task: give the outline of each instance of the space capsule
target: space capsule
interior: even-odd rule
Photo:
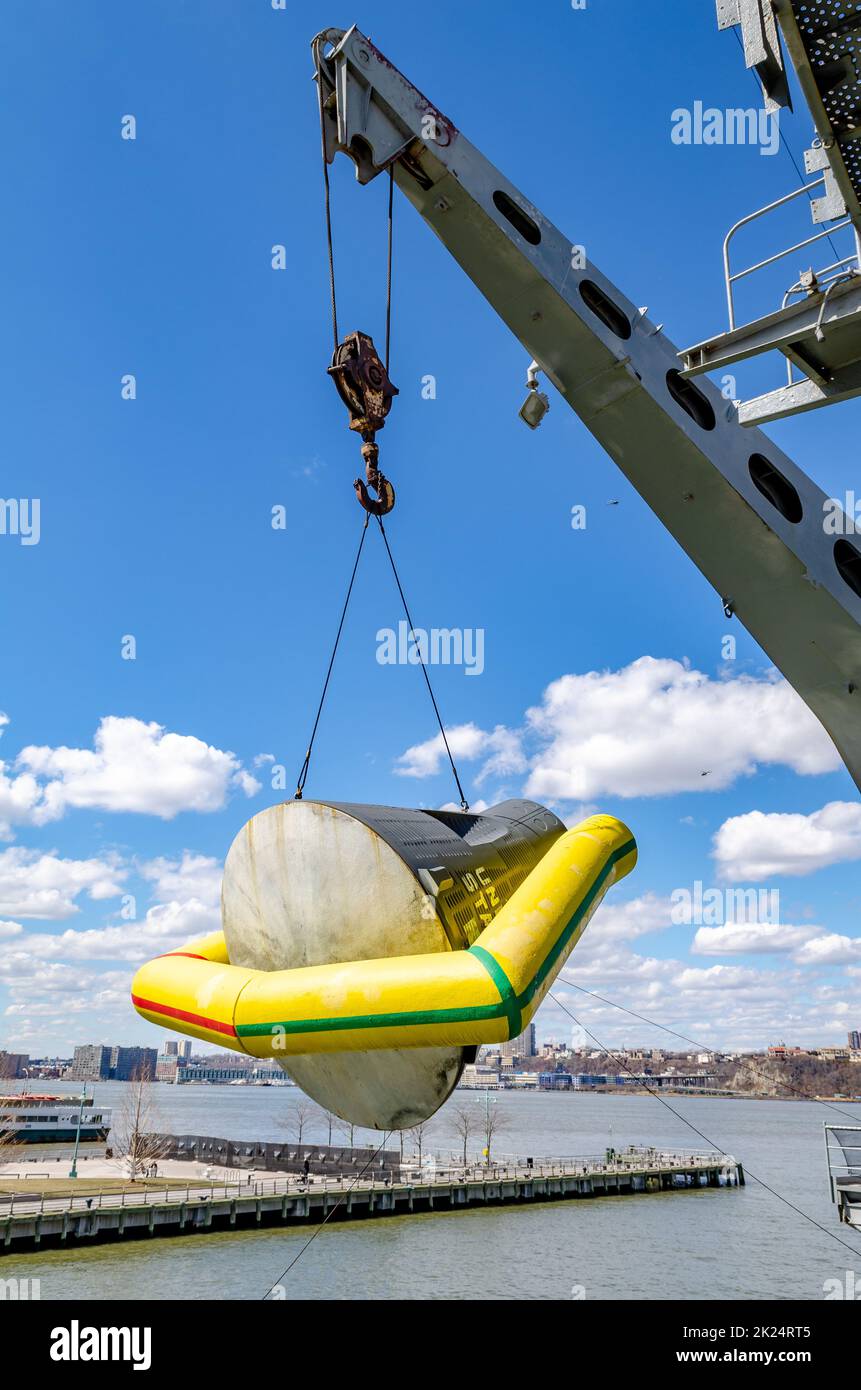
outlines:
[[[611,816],[594,816],[569,831],[554,813],[531,801],[509,800],[480,814],[301,800],[274,805],[250,819],[237,835],[226,858],[222,892],[222,931],[148,963],[136,975],[131,996],[139,1014],[153,1022],[256,1057],[272,1057],[323,1108],[356,1125],[384,1130],[407,1128],[429,1117],[447,1099],[481,1044],[505,1042],[524,1031],[608,888],[635,867],[637,847],[628,828]]]

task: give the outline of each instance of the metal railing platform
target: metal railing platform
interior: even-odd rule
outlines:
[[[811,180],[738,220],[728,231],[723,243],[723,267],[729,328],[680,352],[684,377],[722,369],[771,350],[786,357],[786,383],[753,399],[735,401],[740,425],[755,426],[861,395],[861,0],[717,0],[719,28],[740,27],[746,64],[760,76],[767,109],[790,106],[775,18],[816,127],[816,138],[805,154],[805,171]],[[773,267],[790,255],[820,244],[826,238],[832,249],[829,264],[804,270],[784,290],[781,304],[749,322],[739,325],[734,292],[739,282]],[[738,231],[804,197],[809,198],[812,219],[817,230],[737,270],[731,265],[731,250]],[[848,233],[847,253],[842,256],[835,238]]]
[[[466,1209],[476,1205],[507,1205],[587,1197],[666,1193],[706,1188],[744,1186],[743,1166],[733,1156],[717,1153],[664,1151],[635,1147],[593,1158],[458,1165],[407,1176],[386,1175],[303,1181],[301,1177],[272,1178],[250,1184],[179,1185],[160,1191],[91,1194],[85,1197],[0,1198],[0,1253],[52,1246],[149,1236],[192,1234],[233,1228],[250,1229],[273,1224],[306,1224],[333,1217],[342,1219]]]

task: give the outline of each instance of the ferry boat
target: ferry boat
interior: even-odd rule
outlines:
[[[0,1151],[8,1146],[66,1144],[75,1143],[80,1115],[80,1145],[105,1144],[111,1124],[111,1110],[95,1103],[92,1098],[84,1098],[82,1106],[81,1097],[19,1093],[11,1095],[0,1095]]]

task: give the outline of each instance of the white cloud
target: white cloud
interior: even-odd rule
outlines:
[[[500,725],[491,732],[482,731],[473,722],[446,730],[446,736],[453,758],[470,761],[480,757],[485,760],[477,781],[492,774],[505,775],[512,772],[523,772],[527,765],[520,743],[520,736]],[[448,760],[442,735],[438,734],[433,738],[409,748],[398,759],[394,769],[397,775],[420,778],[436,774]]]
[[[63,1015],[91,1012],[104,1027],[106,1016],[116,1015],[121,1024],[129,1022],[129,989],[133,967],[142,961],[185,944],[190,939],[217,930],[220,925],[219,899],[222,867],[215,859],[185,851],[179,859],[159,858],[140,864],[139,873],[152,884],[156,901],[138,921],[118,921],[90,930],[26,931],[17,923],[0,921],[0,939],[8,936],[0,960],[0,981],[7,987],[12,1000],[5,1013],[26,1023],[16,1025],[16,1037],[23,1040],[39,1035],[25,1021],[44,1018],[41,1036],[50,1025],[62,1035],[62,1023],[49,1024],[60,1008]],[[26,856],[33,853],[17,849],[6,851],[4,856]],[[99,969],[101,961],[130,968]],[[30,866],[45,874],[48,867],[35,862]],[[55,862],[68,872],[69,861]],[[99,882],[91,875],[93,888]]]
[[[24,918],[61,919],[72,916],[80,910],[75,898],[85,891],[91,899],[98,901],[119,895],[126,873],[116,855],[84,860],[62,859],[52,852],[46,853],[14,846],[0,852],[0,913]]]
[[[803,1045],[843,1041],[847,1018],[857,1017],[861,1001],[861,967],[843,966],[833,990],[811,985],[811,977],[791,959],[767,969],[718,964],[702,970],[678,959],[664,959],[636,954],[625,943],[608,936],[602,941],[602,920],[610,901],[601,908],[554,986],[553,993],[606,1046],[641,1045],[684,1049],[694,1044],[725,1048],[761,1048],[783,1037]],[[571,1019],[549,999],[539,1013],[538,1034],[563,1036],[571,1027]],[[675,1040],[660,1028],[650,1029],[644,1019],[667,1025],[690,1042]],[[643,1017],[632,1018],[613,1005],[582,992],[592,990]],[[858,970],[858,983],[846,978]]]
[[[94,971],[88,966],[70,966],[63,963],[39,963],[9,985],[13,1000],[5,1010],[5,1016],[15,1021],[14,1032],[16,1042],[34,1041],[37,1045],[48,1027],[61,1040],[64,1047],[69,1046],[69,1021],[79,1016],[86,1017],[84,1037],[92,1038],[94,1032],[103,1040],[115,1041],[117,1027],[127,1027],[129,1018],[129,971],[119,970]]]
[[[565,676],[548,686],[540,706],[527,712],[530,729],[548,744],[534,759],[525,794],[541,799],[588,799],[603,795],[630,797],[725,789],[763,764],[782,763],[803,774],[822,773],[839,767],[839,756],[818,722],[788,684],[774,675],[761,680],[748,676],[715,680],[675,660],[643,657],[620,670]]]
[[[29,746],[21,751],[15,765],[40,781],[38,803],[29,805],[27,817],[39,825],[60,818],[69,807],[150,814],[169,820],[182,811],[211,812],[223,808],[232,787],[239,787],[248,797],[260,790],[260,784],[246,771],[233,753],[214,748],[196,737],[169,732],[155,722],[146,723],[136,718],[109,716],[101,720],[95,735],[93,749]],[[14,797],[16,783],[0,784],[0,796]],[[20,794],[23,800],[29,792],[29,783]]]
[[[704,955],[791,953],[822,934],[822,928],[816,926],[747,922],[729,922],[717,927],[700,927],[696,933],[691,948],[694,953]]]
[[[861,940],[837,934],[828,934],[811,939],[797,952],[796,959],[801,965],[829,965],[836,966],[861,964]]]
[[[588,945],[596,948],[612,941],[629,941],[654,931],[662,931],[672,926],[672,904],[669,898],[661,898],[651,892],[637,898],[618,904],[612,895],[604,902],[577,949],[581,951]]]
[[[762,982],[760,972],[753,971],[747,967],[723,965],[716,965],[706,968],[684,967],[677,972],[674,979],[675,986],[682,991],[715,991],[730,990],[734,991],[747,987],[758,987]]]
[[[729,819],[722,824],[714,836],[713,849],[722,877],[734,880],[758,881],[780,875],[803,876],[833,864],[861,859],[861,803],[832,802],[813,814],[752,812]]]
[[[176,900],[185,901],[193,897],[211,906],[219,905],[223,867],[216,858],[195,854],[185,849],[180,860],[173,860],[162,857],[143,863],[140,867],[141,876],[154,884],[153,894],[158,902],[165,903]]]
[[[13,826],[17,824],[35,823],[37,808],[41,799],[41,789],[35,777],[28,773],[12,775],[7,764],[0,760],[0,839],[7,840],[13,837]]]
[[[91,971],[75,969],[64,962],[44,961],[33,958],[30,954],[22,952],[0,957],[0,977],[9,987],[14,999],[31,998],[37,1002],[47,992],[65,994],[92,994],[93,976]]]
[[[232,785],[237,787],[249,798],[257,794],[261,789],[261,783],[249,772],[245,769],[240,767],[230,780]]]
[[[540,705],[527,711],[525,729],[513,730],[500,725],[487,733],[472,722],[447,731],[454,758],[481,762],[476,783],[491,775],[530,771],[524,793],[541,801],[589,801],[605,796],[629,797],[723,790],[764,764],[782,764],[805,776],[835,770],[841,763],[826,733],[791,687],[774,672],[760,679],[746,675],[713,679],[679,661],[645,656],[618,670],[564,676],[547,686]],[[394,769],[404,776],[425,777],[439,773],[446,755],[440,734],[405,751]]]
[[[14,824],[31,821],[34,809],[40,798],[40,790],[36,779],[30,774],[13,775],[7,763],[0,759],[0,841],[13,838],[12,828]],[[9,717],[0,711],[0,737],[9,723]]]
[[[218,910],[194,898],[181,903],[158,904],[148,910],[144,919],[96,929],[67,931],[59,933],[39,932],[16,938],[6,949],[4,963],[9,978],[23,978],[28,964],[37,961],[79,962],[101,960],[138,962],[176,948],[194,937],[204,935],[220,928],[220,915]]]

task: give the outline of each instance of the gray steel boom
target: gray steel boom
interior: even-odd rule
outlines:
[[[581,268],[571,243],[356,29],[327,31],[315,40],[314,51],[322,88],[327,159],[342,150],[355,161],[359,183],[367,183],[391,165],[396,183],[716,590],[827,729],[857,785],[861,788],[861,556],[850,521],[838,522],[837,535],[825,529],[826,494],[762,432],[738,425],[735,408],[706,377],[696,383],[680,376],[677,349],[591,262]]]

